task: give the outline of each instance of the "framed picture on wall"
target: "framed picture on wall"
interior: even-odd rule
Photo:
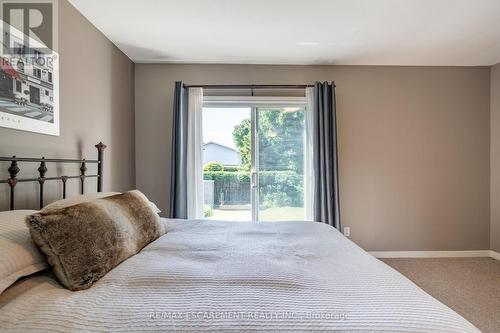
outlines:
[[[0,55],[0,126],[14,129],[59,136],[59,57],[57,52],[49,49],[41,42],[24,34],[3,21],[0,27],[2,40]]]

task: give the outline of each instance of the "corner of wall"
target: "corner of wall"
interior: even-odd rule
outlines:
[[[490,67],[490,153],[490,250],[500,252],[500,206],[498,202],[500,199],[500,63],[499,63]]]

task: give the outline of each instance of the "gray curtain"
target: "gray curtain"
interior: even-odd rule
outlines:
[[[169,217],[174,218],[187,218],[187,184],[186,180],[187,160],[187,149],[188,113],[187,108],[188,104],[187,100],[188,90],[184,88],[182,81],[176,81],[175,85],[173,111],[172,147],[171,154],[171,179],[170,202],[170,212]]]
[[[314,220],[326,223],[340,230],[341,228],[340,213],[339,190],[338,159],[336,116],[336,107],[335,84],[326,82],[322,83],[316,82],[314,86],[313,130],[313,167],[315,176],[314,187],[314,202],[313,206]]]

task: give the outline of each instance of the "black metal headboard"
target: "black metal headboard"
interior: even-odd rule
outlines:
[[[86,178],[97,178],[97,192],[102,192],[103,172],[104,149],[107,147],[101,142],[95,146],[98,152],[98,160],[76,159],[45,159],[44,157],[40,158],[19,158],[15,156],[9,157],[0,157],[0,162],[3,161],[11,162],[10,166],[8,170],[10,177],[9,179],[0,180],[0,184],[8,184],[10,187],[10,210],[14,210],[15,204],[15,188],[17,183],[24,182],[39,182],[39,202],[40,210],[44,205],[43,201],[44,197],[43,191],[45,181],[56,180],[61,180],[63,188],[63,198],[66,198],[66,183],[68,179],[80,179],[80,193],[84,195],[84,182]],[[79,175],[69,176],[45,177],[48,170],[46,163],[81,163]],[[40,163],[40,164],[37,170],[39,173],[39,177],[35,178],[22,178],[18,179],[17,176],[20,170],[18,162]],[[86,174],[87,168],[86,163],[97,164],[97,174]]]

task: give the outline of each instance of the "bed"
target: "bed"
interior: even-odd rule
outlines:
[[[333,228],[321,223],[297,221],[277,222],[237,222],[161,219],[167,233],[149,244],[140,252],[121,263],[88,289],[76,292],[65,289],[48,270],[27,276],[18,281],[0,295],[0,325],[2,331],[22,332],[115,331],[142,331],[210,332],[265,331],[423,332],[479,332],[476,328],[456,313],[426,293],[402,275],[364,251]]]

